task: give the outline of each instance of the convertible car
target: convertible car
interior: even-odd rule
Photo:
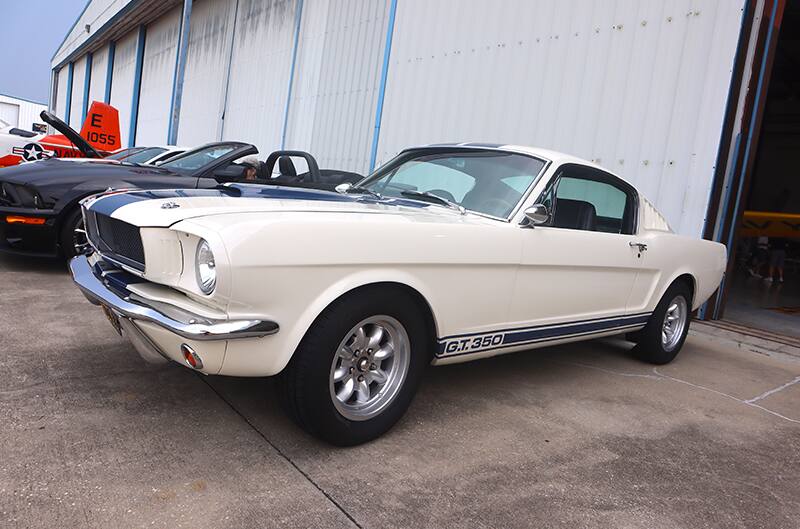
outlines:
[[[317,163],[310,154],[298,151],[278,151],[270,155],[265,162],[256,161],[251,165],[237,163],[251,158],[259,152],[252,144],[228,141],[208,144],[172,157],[156,166],[149,163],[155,155],[156,160],[167,151],[160,148],[146,149],[118,159],[113,155],[104,159],[47,159],[0,169],[0,251],[22,254],[71,257],[83,252],[88,247],[79,204],[80,199],[108,189],[213,188],[222,183],[246,179],[249,168],[251,181],[266,184],[278,184],[333,189],[338,183],[359,181],[361,175],[335,170],[320,170]],[[308,167],[308,171],[299,174],[291,160],[300,158]],[[277,164],[279,170],[276,177],[273,170]],[[146,158],[139,164],[140,154]],[[81,145],[79,136],[73,140]]]
[[[634,353],[644,361],[663,365],[679,353],[687,334],[691,315],[718,287],[727,259],[724,245],[675,235],[659,212],[631,185],[592,163],[551,151],[507,145],[457,144],[407,149],[360,183],[339,185],[337,191],[231,184],[212,190],[165,190],[113,193],[88,198],[82,203],[92,254],[75,257],[69,265],[75,282],[89,300],[100,306],[116,330],[127,337],[146,360],[176,362],[208,375],[261,376],[279,375],[279,396],[289,414],[306,430],[338,446],[367,442],[389,429],[407,410],[426,365],[459,362],[559,343],[623,334],[636,343]]]

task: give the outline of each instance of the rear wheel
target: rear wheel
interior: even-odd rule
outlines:
[[[88,240],[85,229],[82,214],[79,208],[67,215],[62,227],[60,237],[60,245],[64,256],[68,259],[85,253],[89,246]]]
[[[289,415],[304,429],[330,443],[343,446],[359,444],[376,438],[391,428],[402,416],[410,404],[429,359],[429,342],[425,324],[414,301],[400,292],[377,289],[364,290],[334,303],[318,317],[296,350],[290,363],[279,376],[280,398]]]
[[[672,284],[660,301],[645,327],[636,333],[636,345],[633,350],[637,357],[646,362],[659,365],[669,363],[677,356],[685,341],[688,331],[691,315],[691,290],[685,282],[679,282]]]

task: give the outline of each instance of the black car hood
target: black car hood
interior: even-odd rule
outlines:
[[[62,184],[72,181],[90,181],[96,178],[111,178],[124,179],[128,177],[145,176],[179,176],[168,170],[152,166],[136,166],[120,163],[110,160],[92,160],[86,159],[76,160],[52,158],[8,167],[0,169],[0,181],[38,186],[45,186],[53,184]]]

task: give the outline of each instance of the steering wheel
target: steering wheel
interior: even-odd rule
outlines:
[[[480,208],[476,208],[480,211],[485,211],[493,215],[500,217],[506,216],[513,208],[513,204],[498,198],[488,198],[481,203]]]

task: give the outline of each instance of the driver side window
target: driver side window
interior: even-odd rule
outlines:
[[[591,168],[574,165],[567,165],[558,176],[555,184],[548,189],[540,200],[551,213],[551,226],[559,228],[621,234],[633,234],[636,203],[632,190],[617,178]]]

